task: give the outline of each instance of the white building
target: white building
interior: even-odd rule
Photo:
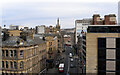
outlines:
[[[23,29],[25,27],[18,25],[11,25],[8,27],[12,30],[20,30],[22,28]]]
[[[118,3],[118,25],[120,25],[120,0]]]
[[[36,26],[36,34],[44,34],[45,32],[45,25],[40,25],[42,26]]]
[[[78,38],[76,37],[81,36],[82,36],[81,31],[84,30],[82,31],[87,32],[88,25],[90,25],[92,20],[93,19],[85,19],[81,20],[76,20],[75,23],[75,37],[76,41],[75,39],[76,43],[75,41],[76,45],[78,41]]]

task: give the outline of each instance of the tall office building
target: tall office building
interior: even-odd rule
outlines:
[[[78,41],[78,36],[81,36],[82,34],[81,35],[82,29],[85,33],[87,30],[89,24],[90,26],[92,19],[83,19],[81,20],[76,20],[75,23],[75,41],[76,45]]]
[[[120,25],[120,0],[118,3],[118,25]]]

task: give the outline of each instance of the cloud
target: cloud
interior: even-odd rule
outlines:
[[[11,25],[9,24],[26,25],[32,27],[36,26],[34,25],[39,25],[44,24],[48,26],[49,25],[55,25],[57,17],[60,17],[61,23],[62,28],[73,27],[74,27],[74,21],[77,19],[87,18],[91,18],[94,13],[98,13],[102,16],[104,16],[106,14],[113,13],[117,14],[117,4],[117,0],[115,0],[116,2],[111,2],[112,0],[108,2],[97,2],[97,3],[92,0],[90,0],[94,2],[91,2],[87,0],[84,0],[87,2],[82,1],[78,2],[79,0],[75,0],[73,3],[72,0],[69,1],[71,2],[61,0],[60,2],[58,1],[53,0],[50,2],[46,0],[32,1],[27,2],[26,0],[23,4],[22,0],[17,2],[12,0],[14,2],[9,2],[8,0],[7,4],[5,1],[5,5],[3,7],[3,26],[4,24]],[[103,0],[99,0],[101,1]]]

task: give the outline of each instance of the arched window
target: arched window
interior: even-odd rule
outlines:
[[[2,61],[2,68],[4,68],[4,61]]]
[[[6,57],[8,57],[8,50],[6,50]]]
[[[10,57],[13,57],[13,50],[10,50]]]
[[[3,49],[2,51],[2,55],[4,58],[4,53],[5,53]]]
[[[17,64],[14,60],[14,68],[17,69]]]
[[[20,53],[20,57],[23,57],[23,50],[21,50]]]
[[[6,68],[8,68],[8,61],[6,61]]]
[[[23,61],[21,61],[20,64],[20,69],[23,69]]]
[[[17,55],[17,51],[15,49],[14,51],[14,57],[18,56]]]
[[[13,68],[13,63],[14,62],[10,61],[10,68]]]

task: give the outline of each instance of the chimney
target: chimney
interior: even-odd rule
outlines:
[[[98,14],[94,14],[93,17],[93,25],[97,25],[97,21],[100,20],[100,15]]]
[[[114,14],[108,14],[110,15],[105,15],[104,18],[104,24],[107,25],[115,25],[116,23],[116,15]]]

